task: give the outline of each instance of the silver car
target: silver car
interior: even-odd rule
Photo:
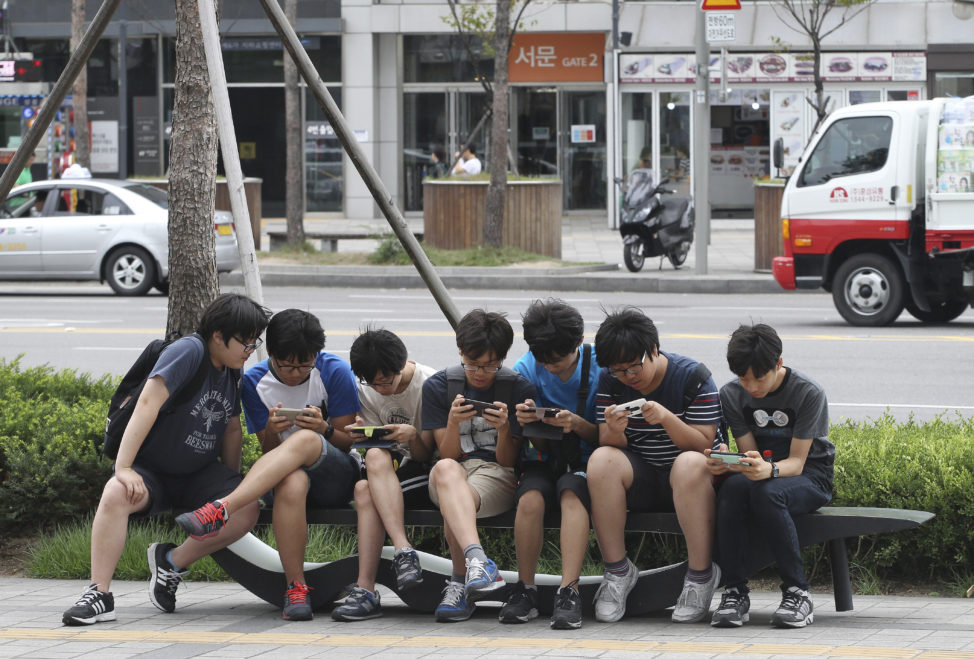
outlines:
[[[137,181],[86,178],[39,181],[14,188],[0,208],[0,279],[36,280],[43,279],[106,281],[119,295],[144,295],[154,286],[165,293],[168,287],[168,197],[166,192]],[[239,265],[232,215],[226,211],[216,211],[214,224],[217,270],[226,273]]]

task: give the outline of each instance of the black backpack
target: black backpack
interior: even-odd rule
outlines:
[[[145,348],[122,379],[109,403],[102,454],[112,459],[116,458],[125,429],[132,415],[137,401],[143,390],[149,375],[164,349],[181,337],[152,340]],[[199,334],[192,334],[204,345],[204,355],[199,367],[193,377],[171,395],[161,408],[160,415],[168,414],[186,402],[200,389],[207,375],[209,357],[206,343]]]

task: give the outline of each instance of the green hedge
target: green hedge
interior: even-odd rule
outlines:
[[[974,454],[971,450],[974,419],[960,417],[899,423],[887,415],[871,422],[833,424],[831,438],[837,446],[835,505],[916,509],[934,512],[937,518],[915,530],[850,541],[850,561],[873,578],[929,579],[970,583],[974,570]],[[98,457],[108,401],[118,378],[93,379],[70,369],[56,372],[47,366],[22,370],[18,360],[0,362],[0,484],[0,532],[17,531],[27,533],[91,515],[111,468],[110,461]],[[630,554],[642,568],[684,560],[685,550],[681,537],[635,534],[629,538]],[[485,532],[485,544],[496,544],[506,566],[513,568],[513,542],[509,532]],[[558,565],[557,532],[547,532],[542,565]],[[822,573],[827,556],[820,549],[810,549],[806,555],[813,573]],[[260,454],[256,436],[245,436],[244,465],[249,466]],[[423,532],[418,539],[432,550],[445,549],[441,537]],[[597,545],[592,541],[588,565],[598,565]]]

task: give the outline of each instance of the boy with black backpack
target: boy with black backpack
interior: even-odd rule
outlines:
[[[517,418],[533,448],[525,443],[516,493],[515,544],[518,562],[519,581],[498,615],[503,623],[524,623],[538,616],[538,596],[535,584],[535,573],[543,541],[545,511],[553,508],[561,510],[561,532],[562,582],[556,594],[550,626],[555,629],[576,629],[580,627],[582,608],[578,585],[589,536],[590,500],[585,475],[585,464],[598,442],[595,406],[599,370],[592,345],[584,343],[584,320],[576,309],[560,300],[533,301],[522,318],[523,334],[530,350],[516,362],[514,369],[537,386],[537,396],[517,405]]]
[[[124,548],[129,519],[162,513],[175,508],[193,508],[232,491],[241,480],[240,370],[258,345],[271,313],[242,294],[223,294],[204,309],[197,334],[180,338],[164,349],[150,371],[122,435],[113,473],[105,487],[92,524],[91,549],[91,583],[62,618],[65,625],[84,625],[117,619],[110,587],[113,573]],[[189,539],[178,547],[171,543],[153,543],[147,551],[150,574],[149,595],[154,606],[167,613],[175,611],[175,591],[191,563],[234,542],[248,532],[256,522],[258,511],[256,503],[238,510],[226,534],[206,540]],[[206,375],[189,398],[182,395],[182,388],[193,383],[202,363]],[[171,397],[176,406],[164,408]]]
[[[477,531],[476,519],[501,514],[514,505],[515,479],[513,468],[520,448],[521,429],[515,416],[515,403],[535,397],[535,387],[527,380],[502,364],[513,342],[513,329],[503,314],[476,309],[466,314],[458,324],[455,334],[461,363],[436,373],[425,381],[423,388],[423,430],[432,432],[440,458],[431,471],[429,487],[431,501],[439,507],[444,520],[444,530],[453,563],[452,576],[443,591],[443,599],[435,611],[437,621],[459,621],[468,619],[474,611],[474,600],[483,598],[505,585],[496,564],[486,556]]]
[[[676,511],[688,548],[688,571],[681,594],[672,614],[673,622],[697,622],[706,618],[715,588],[720,581],[720,570],[712,561],[715,509],[715,495],[705,450],[718,448],[721,440],[718,430],[721,419],[720,400],[712,377],[693,359],[660,350],[659,337],[654,322],[634,306],[608,314],[596,333],[597,361],[603,368],[598,387],[597,408],[600,447],[590,457],[587,470],[588,485],[592,501],[592,520],[604,561],[604,576],[595,597],[595,619],[604,622],[615,622],[624,616],[627,598],[639,577],[637,568],[626,555],[624,536],[627,511]]]

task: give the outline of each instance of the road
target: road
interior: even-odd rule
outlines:
[[[784,340],[784,362],[807,372],[826,386],[833,422],[876,418],[887,411],[898,419],[930,419],[941,413],[974,416],[974,400],[969,397],[969,379],[974,367],[974,311],[969,310],[953,324],[924,327],[905,313],[894,326],[883,328],[854,328],[842,321],[827,294],[781,294],[754,296],[648,294],[601,294],[580,292],[559,295],[581,311],[591,340],[606,310],[630,303],[643,309],[658,324],[663,350],[685,354],[708,364],[719,384],[731,379],[724,355],[728,336],[740,322],[766,322],[776,327]],[[4,283],[0,285],[0,358],[11,359],[23,353],[22,365],[50,364],[98,375],[123,373],[148,341],[164,333],[168,299],[155,293],[143,298],[118,298],[105,285]],[[265,301],[274,310],[298,306],[321,317],[327,333],[326,349],[346,358],[354,337],[369,324],[400,333],[415,360],[440,368],[457,361],[452,330],[430,295],[421,290],[264,288]],[[461,312],[480,306],[507,313],[518,334],[520,314],[538,294],[480,290],[451,292]],[[519,335],[506,361],[510,366],[527,348]]]

